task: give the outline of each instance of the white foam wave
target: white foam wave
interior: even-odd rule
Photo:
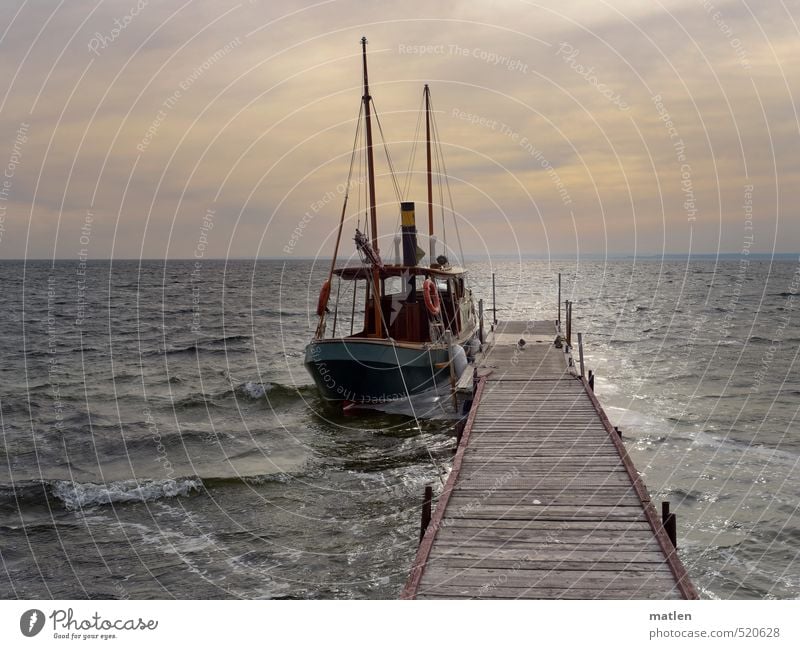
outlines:
[[[53,484],[52,492],[55,497],[61,500],[68,509],[78,509],[86,507],[113,503],[144,502],[179,496],[187,496],[193,491],[199,491],[203,482],[199,479],[168,479],[166,480],[127,480],[103,484],[87,483],[80,483],[68,481],[58,481]]]
[[[259,399],[265,396],[271,389],[272,385],[268,383],[264,384],[257,382],[248,381],[240,386],[241,391],[245,393],[248,396],[254,399]]]

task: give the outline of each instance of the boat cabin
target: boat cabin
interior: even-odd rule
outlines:
[[[421,343],[430,342],[439,337],[445,330],[450,330],[457,339],[470,315],[463,313],[463,306],[469,290],[465,285],[465,270],[458,268],[434,268],[415,266],[388,265],[379,271],[380,308],[375,310],[373,269],[366,266],[355,266],[339,268],[333,271],[340,281],[353,283],[351,289],[345,291],[345,295],[352,294],[354,303],[351,313],[353,321],[356,313],[364,313],[360,330],[352,330],[348,337],[359,338],[391,338],[396,340]],[[427,279],[431,281],[429,290],[436,295],[426,299],[424,286]],[[337,312],[346,306],[334,305]],[[334,323],[340,316],[334,316]]]

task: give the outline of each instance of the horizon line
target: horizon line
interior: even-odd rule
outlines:
[[[676,258],[685,259],[694,257],[707,259],[724,258],[778,258],[797,257],[800,261],[800,252],[751,252],[745,255],[740,252],[718,252],[638,253],[561,253],[548,255],[539,253],[496,253],[492,254],[468,253],[464,255],[464,260],[501,259],[569,260],[577,260],[583,258],[595,260],[610,259],[659,259]],[[0,262],[39,262],[43,261],[54,262],[73,261],[90,262],[113,261],[254,261],[262,260],[271,261],[295,261],[332,260],[333,256],[272,256],[260,256],[199,257],[93,257],[86,258],[72,257],[17,257],[0,258]]]

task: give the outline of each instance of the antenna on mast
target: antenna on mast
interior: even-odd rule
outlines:
[[[430,93],[428,84],[425,84],[424,90],[426,121],[426,147],[427,169],[427,189],[428,209],[429,243],[429,261],[431,265],[435,263],[435,245],[433,219],[432,179],[431,150],[430,117]]]

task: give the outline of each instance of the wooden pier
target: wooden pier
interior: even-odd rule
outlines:
[[[551,321],[498,323],[479,362],[473,402],[454,460],[454,466],[422,540],[401,599],[501,598],[548,599],[697,599],[695,590],[631,460],[590,387],[575,365],[567,345],[556,346],[557,326]]]

